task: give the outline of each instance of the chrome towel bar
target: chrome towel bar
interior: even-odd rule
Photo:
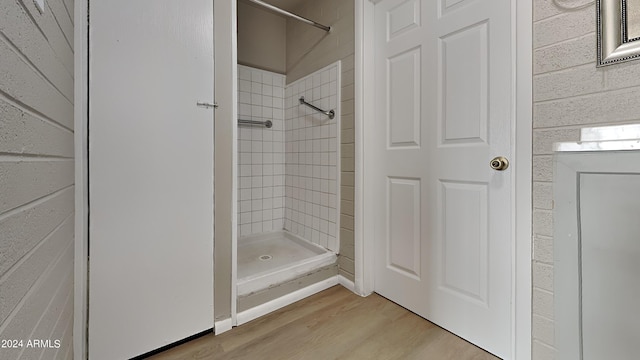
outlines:
[[[257,125],[264,126],[267,128],[271,128],[273,124],[272,121],[269,120],[263,121],[252,120],[238,119],[238,124],[241,125]]]
[[[303,104],[315,110],[328,116],[330,118],[328,119],[333,119],[335,117],[335,113],[334,110],[325,111],[305,101],[305,100],[304,96],[303,96],[299,98],[299,103],[302,104]]]

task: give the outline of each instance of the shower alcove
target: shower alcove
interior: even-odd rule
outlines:
[[[244,2],[238,2],[238,135],[237,274],[236,290],[237,298],[237,323],[241,324],[268,312],[337,283],[338,268],[340,203],[340,88],[341,61],[334,60],[310,67],[291,76],[287,69],[292,67],[285,51],[292,41],[291,26],[286,18]],[[317,36],[328,36],[325,31],[310,26],[308,30]],[[327,115],[331,109],[336,116]]]

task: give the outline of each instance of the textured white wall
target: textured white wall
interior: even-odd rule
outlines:
[[[582,127],[640,122],[640,61],[596,69],[596,43],[595,4],[575,11],[560,9],[553,0],[534,0],[534,74],[533,189],[533,223],[534,241],[533,258],[533,359],[556,359],[554,345],[553,270],[553,181],[552,148],[554,142],[577,141]],[[580,1],[556,0],[564,6],[577,6],[588,3],[588,0]]]
[[[0,339],[24,340],[24,347],[17,349],[2,349],[0,357],[9,359],[16,358],[35,359],[39,358],[68,359],[72,357],[73,289],[74,174],[73,111],[73,0],[48,0],[42,14],[31,0],[8,0],[0,2]],[[61,348],[26,347],[29,339],[61,340]]]

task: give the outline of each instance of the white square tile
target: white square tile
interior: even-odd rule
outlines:
[[[251,93],[249,92],[240,91],[239,94],[239,98],[238,96],[239,103],[244,104],[251,104]]]
[[[339,245],[337,240],[335,236],[329,236],[328,234],[328,240],[327,238],[328,243],[328,247],[327,248],[333,251],[338,251]]]
[[[244,212],[246,213],[241,213],[240,218],[240,224],[242,225],[251,223],[251,213],[249,212]]]
[[[255,140],[257,141],[251,141],[251,152],[259,152],[263,151],[263,142],[261,141]]]
[[[260,70],[256,69],[252,69],[251,74],[251,78],[252,82],[262,83],[262,73]]]
[[[281,132],[281,127],[278,123],[273,121],[273,108],[269,107],[263,107],[263,115],[264,119],[262,120],[271,120],[272,122],[272,128],[270,129],[262,128],[263,132],[271,131],[272,132]]]
[[[272,85],[273,83],[273,76],[272,74],[267,72],[263,72],[262,77],[262,82],[263,84]]]
[[[251,165],[240,165],[240,176],[251,176]]]
[[[245,224],[247,225],[242,225],[240,228],[240,235],[243,236],[251,235],[252,233],[252,225],[250,224]]]
[[[262,95],[262,85],[261,83],[252,81],[251,84],[251,88],[250,92],[253,94],[258,94]]]
[[[321,77],[322,81],[321,82],[322,84],[326,84],[330,82],[331,81],[330,76],[330,69],[328,69],[323,71],[322,70]]]
[[[252,188],[251,191],[251,198],[252,200],[261,199],[263,198],[263,189],[261,188]],[[260,205],[260,210],[262,207],[262,205]]]
[[[244,80],[251,80],[251,70],[247,66],[239,65],[238,66],[238,75],[239,79]]]
[[[251,116],[254,117],[262,117],[263,112],[262,111],[262,106],[258,105],[251,105]]]
[[[247,104],[240,104],[238,107],[238,115],[241,116],[251,116],[251,105]]]
[[[283,228],[283,221],[282,217],[275,219],[272,222],[274,232],[275,231],[284,229]]]
[[[240,211],[243,212],[247,212],[251,211],[251,201],[249,200],[245,200],[247,201],[240,201]]]
[[[251,181],[252,177],[246,176],[242,177],[238,177],[240,178],[240,188],[242,189],[246,189],[251,187]]]
[[[254,188],[260,188],[263,186],[262,177],[260,176],[252,176],[251,178],[250,176],[251,182],[251,187]]]
[[[240,149],[241,152],[250,152],[252,148],[252,143],[251,143],[248,138],[247,140],[243,140],[239,141]],[[246,134],[248,135],[251,134],[247,132]],[[242,134],[243,134],[243,132],[239,132]]]
[[[249,93],[253,92],[252,91],[252,85],[250,81],[244,80],[240,80],[239,83],[238,87],[239,91]]]
[[[254,94],[256,93],[252,94],[251,95],[251,104],[254,105],[260,105],[264,106],[265,105],[263,99],[264,96],[260,94]],[[269,104],[268,106],[270,106]]]
[[[334,208],[330,208],[329,211],[329,217],[328,221],[335,223],[337,220],[337,210]]]
[[[242,201],[247,200],[251,200],[251,190],[250,188],[248,189],[240,189],[240,200]]]
[[[335,236],[336,234],[336,224],[331,222],[329,224],[328,235],[331,236]]]
[[[268,95],[262,95],[261,98],[261,102],[264,107],[272,107],[274,106],[273,101],[273,97]],[[265,116],[271,117],[269,116],[265,114]]]
[[[321,231],[320,236],[319,244],[326,248],[331,249],[329,243],[329,238],[326,233],[322,233]]]

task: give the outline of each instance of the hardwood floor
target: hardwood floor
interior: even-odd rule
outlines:
[[[151,357],[152,360],[213,359],[219,360],[234,359],[321,359],[382,359],[485,360],[497,358],[382,297],[376,294],[363,299],[340,286],[335,286],[311,297],[298,302],[218,336],[208,335]]]

